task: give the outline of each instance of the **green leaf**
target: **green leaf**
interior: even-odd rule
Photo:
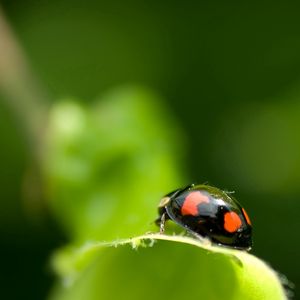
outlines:
[[[105,299],[184,299],[261,300],[281,300],[287,298],[276,273],[264,262],[247,252],[212,245],[207,241],[199,241],[190,237],[150,234],[133,238],[109,243],[99,242],[90,243],[78,248],[66,248],[58,252],[53,259],[53,264],[56,271],[60,276],[61,280],[53,291],[50,300]]]
[[[68,100],[55,104],[50,113],[43,163],[44,175],[46,183],[49,205],[55,217],[63,226],[69,236],[79,243],[89,239],[112,239],[141,234],[149,230],[156,216],[156,208],[160,198],[165,193],[182,185],[184,181],[184,173],[180,164],[182,153],[183,139],[174,121],[158,96],[146,89],[129,87],[124,87],[112,91],[90,106],[84,105],[72,100]]]

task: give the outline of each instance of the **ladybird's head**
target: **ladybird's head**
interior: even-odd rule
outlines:
[[[169,202],[170,202],[171,198],[167,196],[166,196],[162,198],[158,206],[158,212],[160,216],[165,212],[165,208]]]

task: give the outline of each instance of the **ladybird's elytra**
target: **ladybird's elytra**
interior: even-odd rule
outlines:
[[[161,225],[161,231],[164,231],[164,222],[169,219],[183,227],[193,234],[208,238],[213,242],[222,245],[245,250],[250,250],[252,245],[252,227],[250,219],[245,210],[236,200],[227,193],[217,188],[206,185],[197,185],[193,184],[187,187],[173,191],[162,198],[158,208],[159,216],[157,223]]]

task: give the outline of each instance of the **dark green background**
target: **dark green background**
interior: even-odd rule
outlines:
[[[300,137],[300,5],[292,2],[266,1],[258,3],[186,1],[73,1],[69,0],[53,1],[5,1],[2,6],[37,75],[49,91],[54,100],[64,96],[73,96],[87,102],[92,100],[106,90],[120,84],[129,83],[145,85],[157,91],[165,98],[171,114],[174,114],[186,134],[189,147],[187,153],[187,167],[193,182],[208,182],[223,189],[236,191],[236,196],[247,209],[254,225],[254,246],[253,253],[263,258],[297,285],[300,281],[298,266],[299,255]],[[0,158],[1,163],[0,174],[0,227],[1,286],[1,298],[6,299],[43,299],[51,285],[52,275],[46,263],[51,250],[64,242],[65,238],[52,221],[33,221],[26,217],[21,200],[21,185],[23,173],[27,165],[26,143],[7,107],[0,101],[0,133],[1,137]]]

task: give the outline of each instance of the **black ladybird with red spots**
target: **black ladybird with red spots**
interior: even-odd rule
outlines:
[[[159,217],[156,223],[160,224],[161,232],[165,231],[164,230],[165,221],[170,219],[186,229],[191,233],[197,236],[209,238],[213,242],[222,245],[245,250],[250,250],[252,245],[252,226],[249,218],[244,208],[232,197],[227,193],[217,188],[206,185],[193,185],[177,190],[165,196],[161,201],[159,205]]]

